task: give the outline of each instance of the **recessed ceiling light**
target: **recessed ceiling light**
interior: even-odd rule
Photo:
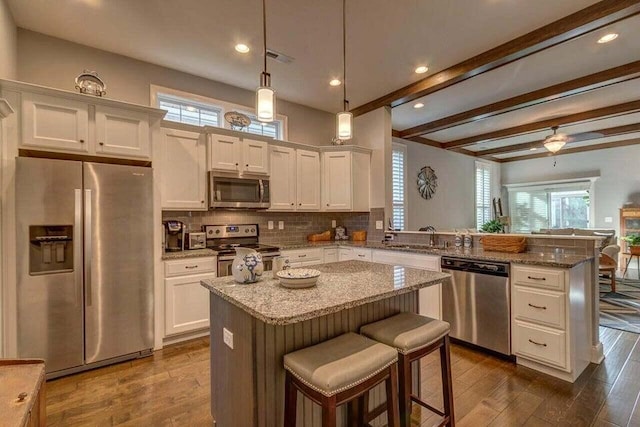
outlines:
[[[427,72],[428,71],[428,67],[426,66],[420,66],[415,69],[415,73],[422,74]]]
[[[601,37],[598,41],[598,43],[602,44],[610,42],[614,40],[618,37],[618,34],[616,33],[610,33]]]
[[[328,83],[332,86],[338,86],[342,84],[341,80],[337,79],[333,79]]]
[[[250,48],[245,44],[240,43],[235,45],[235,50],[240,53],[248,53],[250,50]]]
[[[538,149],[535,147],[531,148],[530,147],[530,151],[535,151]]]
[[[424,104],[419,102],[419,103],[414,104],[413,108],[418,109],[423,108],[424,106]]]

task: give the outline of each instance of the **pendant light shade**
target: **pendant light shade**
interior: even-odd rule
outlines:
[[[275,91],[270,87],[269,76],[263,73],[261,80],[261,86],[257,89],[256,96],[256,114],[259,121],[264,122],[271,122],[275,120],[276,114],[276,98]]]
[[[343,0],[343,79],[343,111],[338,113],[336,117],[336,135],[339,140],[350,140],[353,136],[353,115],[349,111],[349,105],[346,94],[347,79],[346,70],[346,0]]]
[[[271,76],[267,71],[267,51],[266,28],[266,0],[262,0],[263,10],[263,44],[264,52],[263,63],[264,65],[260,80],[260,85],[256,92],[256,115],[259,121],[264,122],[273,122],[276,117],[276,97],[275,92],[271,87]]]
[[[337,138],[341,140],[347,140],[352,138],[353,126],[353,114],[347,111],[344,111],[337,114]]]

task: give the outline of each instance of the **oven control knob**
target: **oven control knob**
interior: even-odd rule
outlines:
[[[220,232],[220,231],[218,228],[216,231],[216,234],[219,234]]]
[[[251,232],[255,232],[255,228],[251,228]]]
[[[248,233],[249,231],[249,230],[247,227],[244,231],[246,232],[244,233]]]

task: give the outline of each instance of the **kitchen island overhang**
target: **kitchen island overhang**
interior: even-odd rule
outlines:
[[[360,326],[382,319],[403,311],[418,312],[418,289],[448,282],[449,274],[405,267],[358,261],[344,261],[314,266],[322,273],[315,288],[303,289],[286,289],[267,272],[261,282],[248,285],[236,284],[230,276],[203,281],[202,285],[210,290],[211,348],[211,413],[218,426],[236,425],[259,426],[282,425],[284,402],[284,371],[282,360],[284,354],[324,341],[347,332],[358,332]],[[299,399],[299,417],[307,421],[303,425],[319,425],[320,408],[305,399]],[[372,400],[384,400],[384,388],[372,392]],[[225,328],[227,337],[228,346],[224,340]]]

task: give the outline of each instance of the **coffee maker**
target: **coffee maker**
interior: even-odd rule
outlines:
[[[164,229],[164,246],[165,252],[172,252],[183,251],[185,243],[186,226],[183,222],[175,220],[169,220],[163,221]]]

